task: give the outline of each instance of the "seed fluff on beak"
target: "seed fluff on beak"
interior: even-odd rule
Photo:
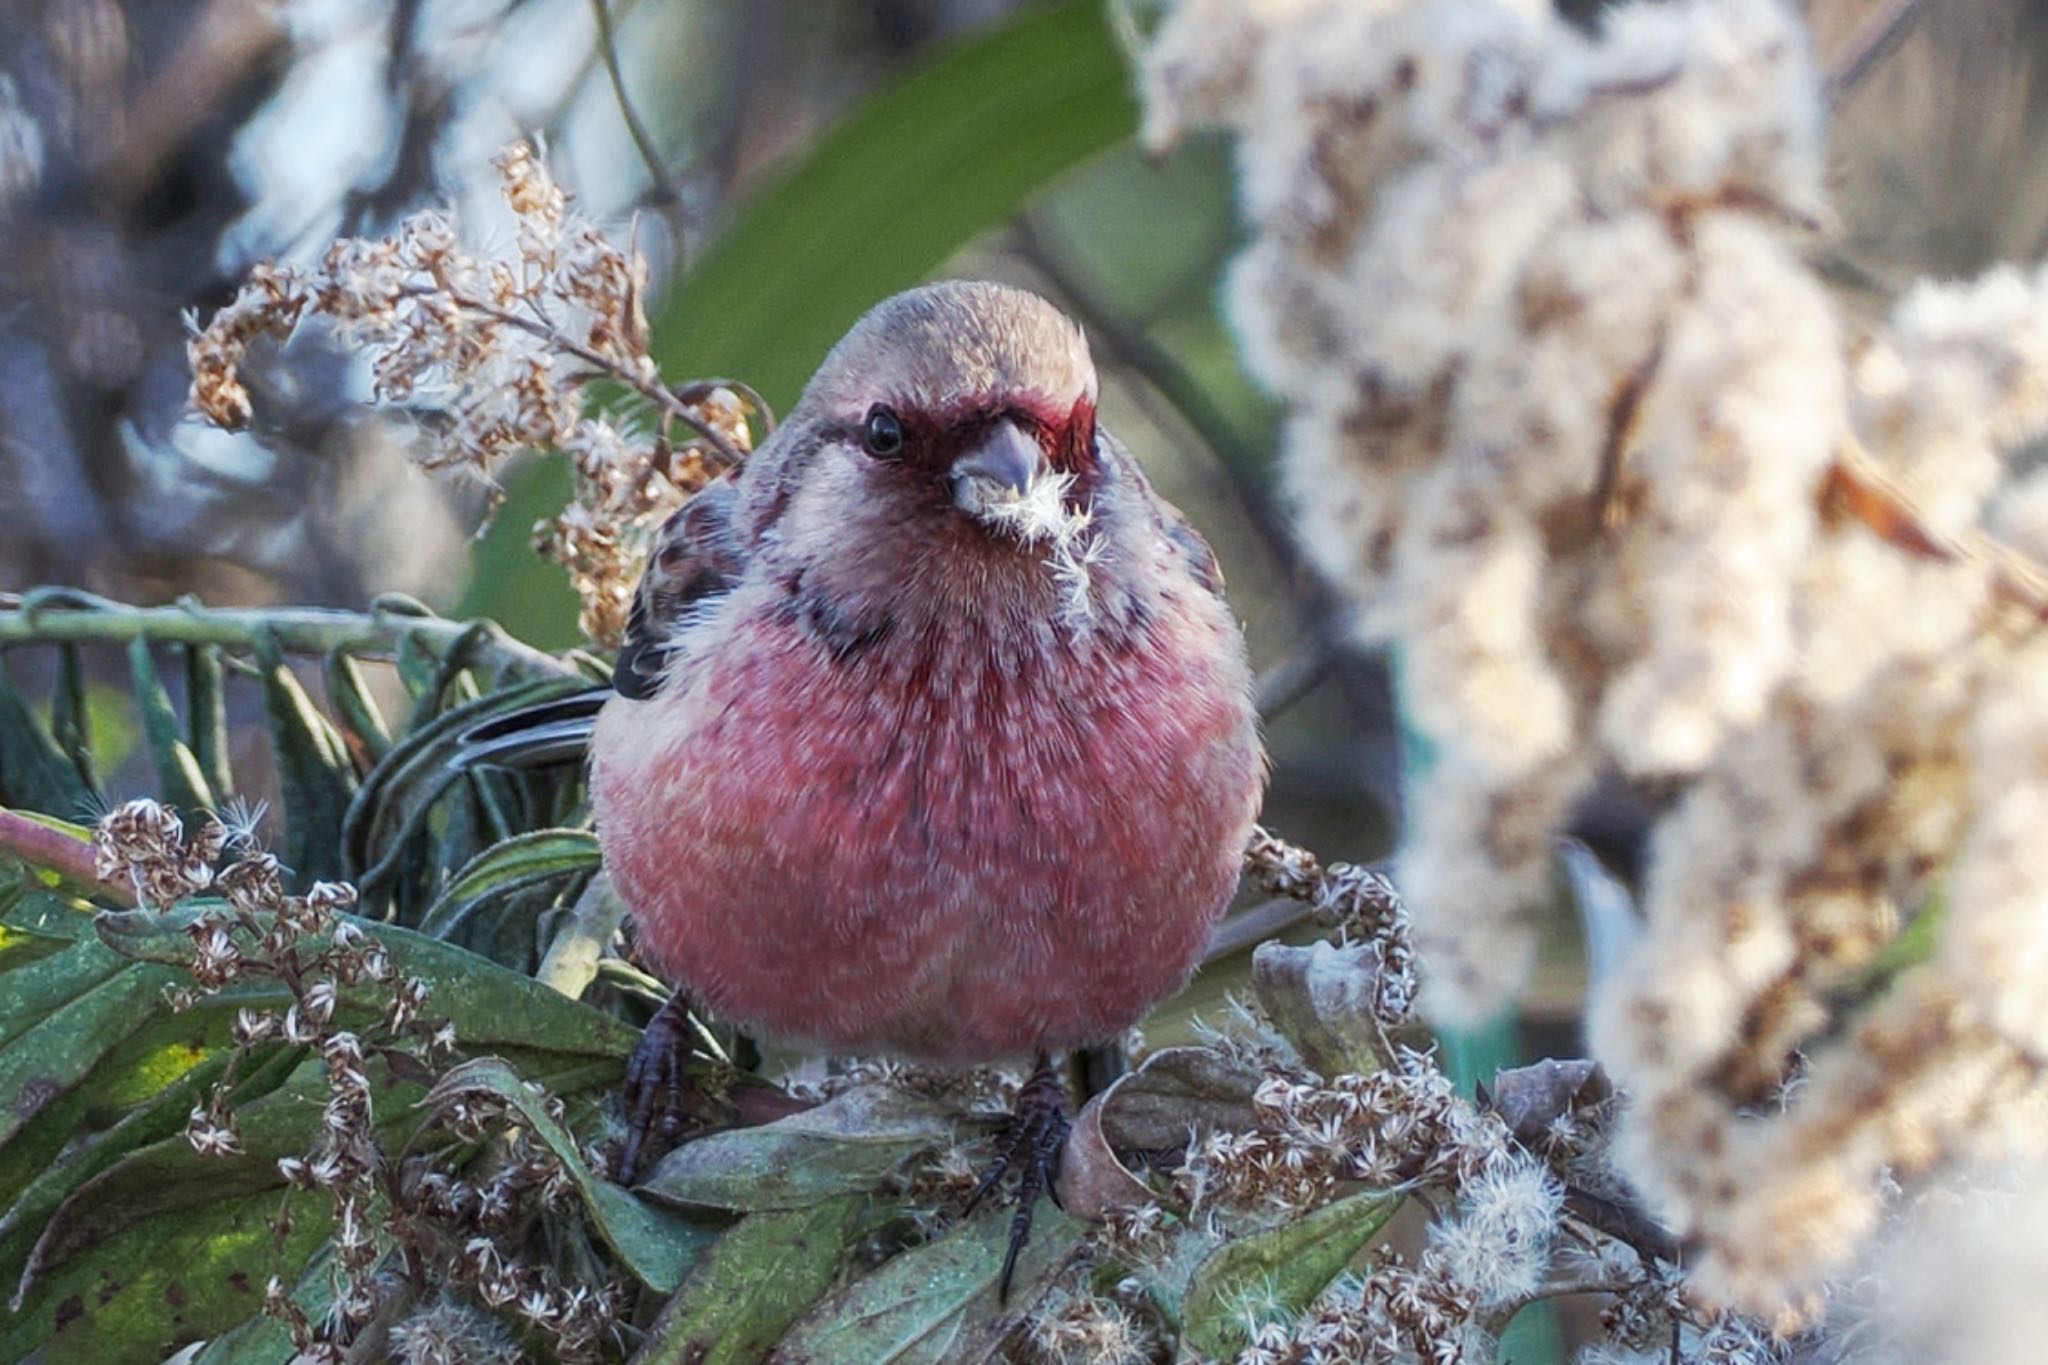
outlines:
[[[1027,547],[1045,546],[1047,565],[1062,588],[1063,615],[1070,625],[1084,625],[1092,614],[1091,595],[1092,570],[1106,561],[1106,547],[1092,532],[1093,516],[1074,495],[1076,475],[1053,469],[1035,439],[1005,419],[972,451],[956,460],[949,475],[955,505],[997,533],[1012,535]]]

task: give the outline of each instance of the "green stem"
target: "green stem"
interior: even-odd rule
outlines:
[[[219,645],[250,650],[267,633],[286,651],[320,656],[336,650],[353,656],[392,657],[407,638],[438,661],[458,654],[470,665],[523,678],[580,676],[572,665],[514,639],[494,624],[457,621],[434,616],[406,598],[379,599],[367,613],[314,608],[208,608],[189,601],[162,607],[134,607],[68,589],[43,588],[24,593],[12,607],[0,609],[0,647],[30,643],[85,642],[128,642],[145,636],[155,644]]]

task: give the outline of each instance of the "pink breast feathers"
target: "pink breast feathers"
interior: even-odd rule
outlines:
[[[631,742],[602,741],[593,786],[607,863],[651,956],[705,1005],[766,1037],[836,1052],[888,1051],[953,1064],[1105,1041],[1186,980],[1233,890],[1263,777],[1239,653],[1216,645],[1222,612],[1175,611],[1117,651],[1100,644],[1080,668],[1056,651],[1047,667],[1005,656],[983,632],[967,628],[836,661],[790,625],[757,621],[678,697],[610,704],[599,724]]]

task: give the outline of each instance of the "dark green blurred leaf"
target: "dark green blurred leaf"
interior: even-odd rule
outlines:
[[[1136,106],[1100,0],[1032,7],[936,55],[843,120],[720,232],[654,319],[653,355],[672,382],[708,373],[741,377],[785,411],[831,345],[874,303],[927,277],[976,236],[1003,224],[1047,181],[1136,131]],[[527,547],[532,522],[560,507],[568,493],[563,461],[547,461],[516,482],[496,525],[480,547],[462,612],[496,617],[521,638],[564,645],[574,638],[575,602],[557,569],[538,560]]]
[[[337,652],[327,655],[325,674],[328,692],[340,727],[355,756],[366,769],[388,753],[394,743],[387,723],[370,693],[358,663],[346,654]]]
[[[833,1365],[857,1361],[872,1365],[958,1365],[988,1359],[1000,1340],[999,1318],[1028,1310],[1075,1251],[1086,1226],[1060,1213],[1047,1200],[1038,1207],[1031,1241],[1019,1260],[1007,1310],[997,1303],[997,1286],[1010,1235],[1011,1211],[993,1208],[946,1236],[905,1252],[816,1306],[782,1341],[772,1358],[781,1365]]]
[[[52,699],[52,734],[58,745],[69,757],[81,781],[90,789],[97,791],[99,787],[92,758],[89,716],[79,652],[75,644],[65,643],[58,651],[58,675]]]
[[[440,714],[396,743],[356,791],[341,829],[343,871],[371,899],[382,895],[396,871],[409,840],[423,828],[435,802],[466,774],[453,766],[463,731],[497,714],[587,689],[589,684],[574,678],[544,680],[505,689]]]
[[[194,753],[184,742],[182,729],[171,700],[157,673],[148,639],[139,635],[128,647],[132,690],[144,734],[156,771],[161,799],[179,808],[189,818],[201,812],[218,810],[218,805]]]
[[[640,1281],[661,1292],[672,1292],[715,1234],[644,1202],[630,1192],[592,1173],[574,1136],[546,1108],[544,1095],[528,1087],[517,1073],[500,1058],[482,1058],[455,1068],[442,1077],[424,1102],[430,1109],[466,1094],[485,1093],[502,1100],[521,1115],[535,1136],[548,1146],[578,1190],[592,1224],[625,1265]]]
[[[1400,1196],[1370,1193],[1348,1197],[1265,1232],[1228,1241],[1199,1265],[1187,1290],[1182,1313],[1184,1343],[1208,1357],[1231,1358],[1248,1345],[1246,1318],[1287,1317],[1308,1306],[1380,1232],[1402,1203]]]
[[[339,851],[344,819],[355,790],[355,777],[343,741],[327,718],[319,711],[284,661],[275,640],[259,636],[254,652],[263,682],[273,744],[277,756],[286,828],[286,861],[300,885],[343,875],[343,862]]]
[[[695,1267],[652,1328],[635,1365],[749,1365],[764,1358],[789,1325],[824,1294],[859,1227],[857,1216],[866,1201],[850,1194],[800,1209],[751,1215],[725,1233]]]
[[[710,1133],[670,1151],[641,1189],[651,1198],[680,1206],[740,1210],[788,1209],[879,1187],[917,1153],[931,1149],[952,1135],[953,1123],[947,1109],[935,1102],[877,1082],[852,1088],[823,1104],[766,1125]]]
[[[206,783],[217,800],[226,801],[235,791],[229,758],[222,651],[217,645],[189,646],[185,649],[187,690],[188,743]]]
[[[26,699],[13,685],[4,666],[0,663],[0,805],[68,817],[79,815],[95,807],[97,799],[64,751],[36,718]]]

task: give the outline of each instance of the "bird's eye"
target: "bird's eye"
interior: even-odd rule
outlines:
[[[879,404],[870,409],[865,420],[863,438],[866,452],[876,458],[893,458],[901,452],[905,439],[901,422],[896,413],[888,406]]]

